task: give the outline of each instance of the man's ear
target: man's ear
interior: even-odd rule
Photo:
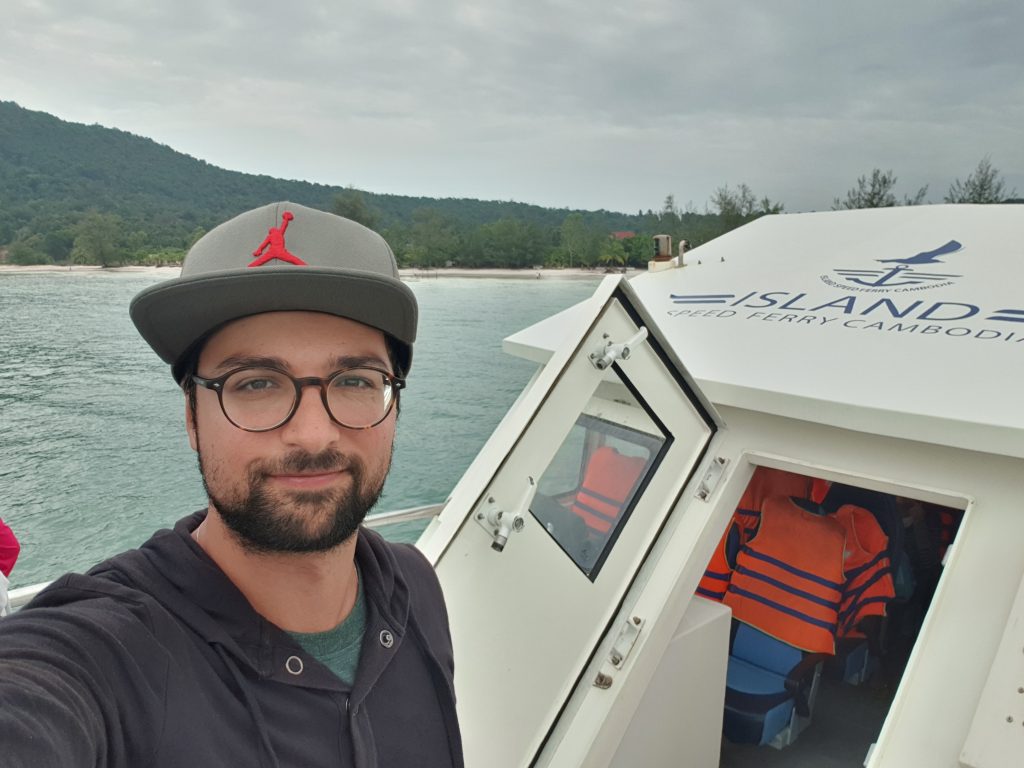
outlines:
[[[195,420],[195,407],[191,398],[187,395],[185,399],[185,423],[190,445],[193,451],[198,451],[198,438]]]

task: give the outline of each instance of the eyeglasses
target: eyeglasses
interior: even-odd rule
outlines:
[[[235,426],[248,432],[265,432],[281,427],[291,419],[299,405],[303,386],[319,387],[323,404],[332,421],[350,429],[368,429],[380,424],[387,416],[397,400],[399,390],[405,387],[405,380],[373,367],[361,367],[338,370],[325,378],[313,377],[297,378],[277,368],[249,366],[232,370],[217,378],[208,378],[192,375],[191,379],[198,385],[217,392],[221,408],[226,418]]]

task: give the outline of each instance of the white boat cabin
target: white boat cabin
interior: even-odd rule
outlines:
[[[468,766],[826,766],[1000,768],[1024,765],[1024,406],[1024,205],[936,206],[766,216],[635,278],[608,277],[591,299],[506,339],[506,351],[536,361],[541,367],[419,540],[445,586],[454,637],[457,691]],[[837,568],[836,599],[804,594],[786,574],[816,574]],[[796,615],[817,627],[814,642],[791,642],[780,626]],[[741,516],[760,477],[789,478]],[[873,538],[838,520],[843,507],[865,510]],[[854,571],[871,556],[876,577],[870,592],[855,592]],[[707,577],[723,554],[728,567],[716,599]],[[777,597],[786,592],[823,606],[825,616]],[[756,559],[771,560],[782,576],[758,570]]]

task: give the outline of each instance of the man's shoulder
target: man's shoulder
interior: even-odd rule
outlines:
[[[73,572],[62,575],[41,591],[15,615],[43,617],[72,615],[101,624],[107,621],[119,624],[132,620],[146,624],[152,628],[158,602],[154,594],[158,585],[153,583],[160,578],[150,556],[144,551],[154,541],[175,536],[172,531],[159,531],[142,547],[121,552],[97,564],[84,573]]]
[[[422,552],[413,544],[389,541],[377,532],[369,529],[361,529],[359,536],[367,545],[381,571],[380,575],[385,583],[396,581],[405,584],[414,595],[428,596],[432,598],[440,598],[440,586],[432,565]]]
[[[129,621],[152,625],[151,609],[152,601],[149,595],[133,585],[124,583],[108,574],[101,575],[69,573],[58,578],[39,593],[12,618],[25,619],[33,617],[52,619],[61,616],[88,618],[90,623],[97,624],[111,623],[121,625]]]
[[[374,530],[364,528],[360,530],[356,556],[360,566],[371,565],[371,570],[366,576],[380,581],[386,592],[392,593],[394,589],[408,589],[414,597],[440,597],[440,586],[432,565],[423,553],[413,544],[390,541]]]
[[[41,669],[50,668],[70,679],[86,681],[99,677],[121,680],[142,673],[150,680],[163,680],[173,661],[173,655],[169,649],[162,649],[167,628],[149,597],[138,590],[109,580],[81,574],[69,574],[60,578],[15,613],[0,620],[0,665],[8,675],[15,667],[30,678]]]
[[[397,615],[407,613],[412,622],[427,639],[428,643],[436,649],[450,647],[450,635],[444,597],[439,580],[430,561],[415,545],[387,541],[379,533],[364,529],[360,534],[380,561],[390,562],[391,575],[387,576],[388,566],[383,569],[383,580],[391,584],[392,605]],[[396,608],[403,603],[405,608]]]

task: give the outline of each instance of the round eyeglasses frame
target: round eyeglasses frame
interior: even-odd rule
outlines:
[[[298,378],[281,369],[270,366],[244,366],[230,370],[217,378],[205,378],[192,373],[191,380],[197,385],[215,391],[223,414],[231,424],[244,431],[257,433],[275,430],[285,425],[295,414],[301,401],[302,389],[308,386],[319,387],[322,404],[332,422],[348,429],[361,430],[374,428],[385,420],[395,406],[399,398],[399,392],[406,387],[406,380],[395,376],[382,369],[371,366],[356,366],[335,371],[326,377],[304,377]],[[281,374],[292,382],[295,388],[295,395],[291,409],[285,417],[272,426],[261,428],[252,428],[240,425],[228,414],[223,401],[224,385],[228,378],[244,370],[268,370]],[[329,404],[327,390],[328,385],[339,376],[353,370],[368,370],[380,374],[392,391],[392,396],[384,413],[378,420],[371,424],[357,427],[345,423],[336,418]]]

